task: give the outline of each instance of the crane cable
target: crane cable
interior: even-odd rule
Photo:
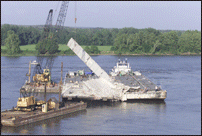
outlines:
[[[77,1],[75,1],[75,41],[76,39],[76,29],[77,31],[76,24],[77,19],[76,14],[77,2]]]

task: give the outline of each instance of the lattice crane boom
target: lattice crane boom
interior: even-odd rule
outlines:
[[[51,30],[52,24],[52,23],[53,9],[50,9],[46,22],[44,28],[42,35],[41,40],[48,37],[49,34]]]
[[[64,24],[66,16],[69,3],[69,1],[62,1],[62,3],[59,13],[56,23],[56,28],[57,30],[64,26]]]
[[[60,33],[59,30],[63,28],[65,20],[67,14],[68,4],[69,6],[69,1],[62,1],[62,3],[59,13],[56,23],[55,28],[56,28],[56,32],[55,30],[53,37],[54,36],[57,41]],[[44,57],[37,56],[39,57],[37,57],[37,61],[39,64],[38,66],[37,64],[34,70],[33,77],[36,74],[42,74],[43,70],[43,69],[47,69],[47,67],[50,71],[50,75],[51,74],[51,70],[54,62],[54,57],[52,56],[48,57],[45,62],[43,66],[42,65],[44,58]],[[42,35],[41,40],[48,37],[50,32],[52,28],[53,9],[50,9],[46,22],[45,27],[44,25],[44,30]]]

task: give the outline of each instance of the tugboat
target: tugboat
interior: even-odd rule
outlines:
[[[162,88],[156,85],[151,81],[143,75],[138,71],[132,71],[131,67],[129,67],[129,63],[127,61],[127,57],[124,62],[124,60],[122,61],[119,60],[110,73],[111,76],[114,77],[115,81],[119,83],[123,83],[125,85],[131,87],[127,91],[123,93],[122,101],[130,100],[143,99],[159,100],[163,100],[166,98],[167,94],[167,92],[166,91],[161,89]]]
[[[119,59],[116,65],[115,67],[114,65],[114,67],[110,73],[111,76],[117,76],[121,71],[121,74],[126,75],[124,74],[128,73],[132,71],[130,65],[129,67],[129,63],[127,63],[127,59],[126,57],[125,61],[122,61]]]
[[[159,87],[153,83],[138,71],[132,71],[130,66],[126,59],[125,61],[120,61],[120,59],[108,75],[91,57],[90,57],[76,41],[72,37],[67,45],[89,68],[93,71],[94,75],[79,74],[79,72],[74,72],[74,74],[66,74],[63,86],[62,93],[62,98],[67,100],[82,99],[92,100],[113,101],[117,101],[138,100],[163,100],[166,98],[167,94],[166,90],[163,90]]]

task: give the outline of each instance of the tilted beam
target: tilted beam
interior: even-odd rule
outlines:
[[[84,49],[72,38],[71,38],[68,43],[67,46],[82,60],[95,74],[99,77],[101,77],[109,81],[110,81],[110,77],[109,76],[95,61],[90,57],[88,53],[86,53]]]

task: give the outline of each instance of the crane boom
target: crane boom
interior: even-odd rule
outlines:
[[[45,24],[43,33],[41,39],[42,41],[43,38],[47,38],[49,34],[52,24],[52,23],[53,9],[50,9],[47,19]]]
[[[44,29],[41,37],[40,40],[41,41],[45,38],[47,38],[49,34],[51,29],[52,23],[53,9],[50,9],[49,14],[48,12],[48,16],[46,22],[44,26]],[[43,73],[42,66],[43,58],[39,56],[37,58],[37,62],[40,63],[36,65],[33,72],[32,79],[33,81],[33,76],[36,74],[42,74]]]
[[[60,33],[61,32],[57,32],[62,28],[63,28],[66,16],[69,3],[69,1],[62,1],[62,3],[58,17],[56,22],[56,26],[55,26],[57,34],[56,32],[54,35],[54,37],[55,37],[57,41]],[[43,69],[41,68],[47,69],[48,68],[50,72],[51,75],[51,70],[54,62],[54,58],[55,57],[51,56],[47,58],[44,66],[42,67],[42,62],[43,64],[44,57],[42,57],[38,56],[37,58],[37,62],[40,64],[36,65],[36,66],[34,70],[33,76],[37,74],[41,74],[43,73]],[[50,9],[46,22],[45,27],[44,25],[44,30],[42,35],[41,40],[48,37],[50,32],[52,28],[52,23],[53,9]]]
[[[62,3],[59,14],[57,20],[56,24],[56,28],[57,30],[61,28],[59,27],[63,27],[64,25],[65,20],[66,16],[69,3],[69,1],[62,1]]]

